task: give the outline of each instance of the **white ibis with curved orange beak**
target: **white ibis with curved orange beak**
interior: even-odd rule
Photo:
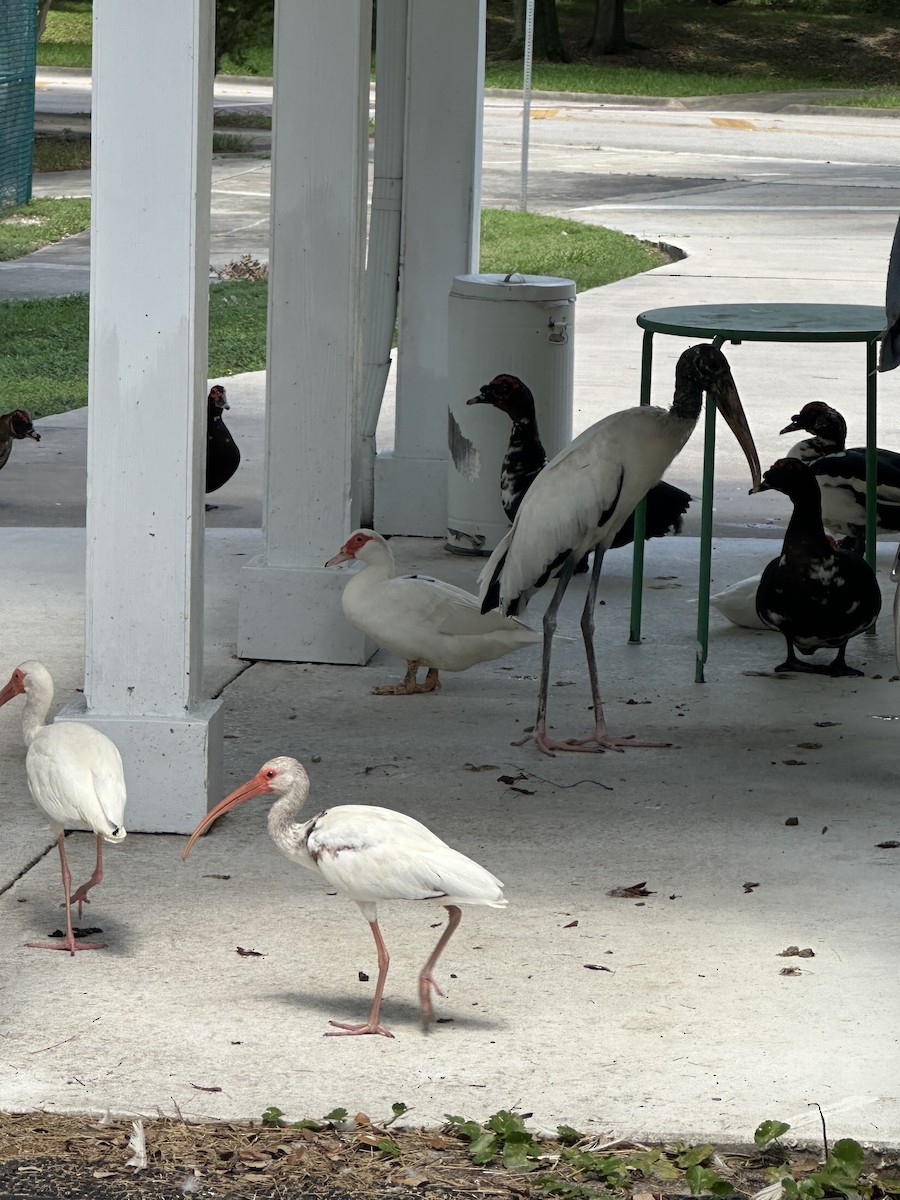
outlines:
[[[612,736],[607,731],[599,690],[594,645],[594,610],[603,556],[634,509],[686,444],[700,415],[704,390],[712,398],[732,429],[750,464],[754,488],[761,482],[759,460],[727,360],[719,349],[704,343],[682,352],[676,367],[674,399],[670,409],[651,406],[632,407],[612,414],[585,430],[538,474],[522,501],[512,527],[494,551],[482,575],[482,608],[516,616],[532,594],[555,574],[559,583],[544,616],[543,658],[537,717],[532,735],[541,751],[597,751],[661,745]],[[551,650],[559,606],[577,563],[592,549],[596,551],[581,623],[590,679],[595,727],[591,736],[583,739],[556,739],[546,736],[546,714]]]
[[[55,835],[60,857],[66,909],[66,937],[58,942],[27,944],[31,947],[75,951],[102,949],[105,945],[74,939],[70,907],[77,902],[79,918],[90,890],[102,881],[102,841],[119,842],[125,838],[124,817],[126,791],[122,759],[112,740],[89,725],[72,722],[44,723],[53,698],[53,681],[47,669],[38,661],[25,661],[16,668],[0,694],[0,707],[21,693],[26,697],[21,720],[27,750],[25,762],[27,783],[33,799],[48,820]],[[84,824],[95,832],[97,840],[96,866],[90,879],[70,895],[71,876],[66,856],[64,828],[68,824]]]
[[[302,824],[294,819],[308,798],[310,785],[305,768],[294,758],[279,756],[264,764],[255,776],[225,798],[208,813],[190,837],[181,857],[186,860],[197,838],[222,815],[254,796],[270,793],[276,797],[268,816],[268,832],[278,848],[290,859],[320,873],[328,884],[358,904],[375,938],[379,971],[372,1008],[366,1023],[330,1022],[336,1029],[325,1036],[378,1034],[393,1037],[379,1021],[381,1001],[390,959],[377,921],[377,901],[402,899],[446,907],[450,920],[419,975],[418,990],[423,1027],[427,1029],[434,1017],[430,991],[443,995],[432,972],[461,918],[460,904],[506,907],[500,881],[474,861],[453,849],[417,820],[393,810],[365,805],[343,805],[327,809]]]

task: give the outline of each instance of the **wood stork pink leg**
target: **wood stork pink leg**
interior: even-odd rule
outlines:
[[[416,677],[419,666],[419,661],[409,661],[403,683],[399,684],[378,686],[372,689],[372,695],[409,695],[431,692],[441,687],[437,668],[429,668],[423,683],[419,684]]]
[[[327,1032],[324,1036],[338,1036],[379,1034],[390,1038],[394,1036],[388,1029],[379,1023],[380,1008],[384,986],[390,962],[390,958],[376,919],[369,922],[376,943],[378,967],[379,972],[372,1006],[367,1022],[359,1025],[332,1020],[328,1023],[336,1028],[334,1032]]]
[[[427,1031],[434,1019],[431,997],[432,988],[440,997],[444,995],[433,976],[433,970],[440,956],[461,920],[461,909],[455,905],[446,905],[446,910],[449,916],[448,925],[439,939],[432,953],[420,972],[418,984],[420,1006],[423,1030]]]
[[[103,877],[102,862],[102,836],[97,834],[97,849],[95,869],[90,879],[84,884],[80,886],[70,899],[71,904],[78,903],[78,918],[82,918],[83,905],[90,902],[87,896],[88,891],[102,882]]]
[[[71,875],[68,865],[64,845],[65,835],[60,831],[57,841],[60,856],[62,877],[65,898],[66,918],[66,937],[60,941],[45,943],[28,943],[28,948],[36,948],[56,950],[68,950],[71,955],[78,951],[101,949],[105,948],[105,944],[76,941],[72,927],[70,891],[71,887]]]

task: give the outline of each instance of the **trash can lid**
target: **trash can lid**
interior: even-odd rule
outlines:
[[[549,301],[575,298],[576,285],[573,280],[563,278],[538,275],[525,275],[515,272],[507,274],[490,273],[482,274],[468,274],[456,276],[450,292],[451,296],[469,297],[495,301],[515,300]]]

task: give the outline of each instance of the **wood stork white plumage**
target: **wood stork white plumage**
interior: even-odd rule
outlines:
[[[70,907],[77,902],[79,917],[88,898],[88,892],[102,881],[102,841],[119,842],[125,838],[124,817],[126,790],[121,755],[112,741],[91,726],[70,721],[44,725],[53,697],[53,681],[48,670],[39,662],[31,660],[19,664],[0,693],[0,707],[23,692],[26,697],[22,715],[23,737],[28,748],[25,761],[27,781],[33,800],[45,815],[57,839],[66,907],[66,937],[61,942],[29,943],[30,947],[75,951],[105,948],[103,944],[74,939]],[[96,864],[91,878],[70,895],[71,877],[65,853],[65,824],[85,824],[95,832],[97,840]]]
[[[405,659],[408,667],[403,683],[373,688],[374,695],[406,695],[431,691],[440,686],[439,670],[462,671],[476,664],[492,660],[542,640],[542,634],[519,621],[494,613],[482,614],[478,597],[443,581],[421,575],[396,576],[393,554],[386,540],[373,530],[357,529],[325,566],[329,567],[359,559],[365,567],[350,578],[342,591],[342,609],[347,620],[382,646]],[[420,685],[416,679],[419,666],[428,667],[426,678]]]
[[[543,656],[537,718],[531,735],[541,750],[552,755],[555,750],[584,751],[660,746],[608,735],[599,692],[594,644],[594,608],[603,556],[628,516],[685,445],[699,418],[704,390],[712,398],[732,429],[748,460],[755,490],[760,481],[760,463],[727,360],[718,348],[705,344],[686,349],[677,362],[673,403],[668,410],[653,406],[632,407],[612,414],[585,430],[540,472],[522,502],[511,530],[499,543],[482,574],[482,608],[514,615],[555,572],[559,583],[544,616]],[[592,548],[596,553],[581,622],[593,701],[595,729],[589,738],[560,740],[547,737],[546,713],[551,651],[559,606],[577,563]]]
[[[447,908],[449,922],[419,975],[418,992],[423,1026],[426,1030],[434,1018],[430,991],[443,995],[432,972],[461,918],[460,904],[505,908],[502,882],[474,861],[453,849],[417,820],[393,810],[365,805],[342,805],[323,811],[304,823],[293,820],[308,798],[310,786],[306,770],[295,758],[280,756],[265,763],[255,776],[225,798],[204,817],[190,837],[181,857],[186,860],[197,838],[222,815],[252,797],[268,793],[277,797],[268,814],[268,831],[275,844],[290,859],[321,874],[328,884],[357,903],[373,931],[379,970],[372,1007],[366,1023],[329,1022],[336,1029],[325,1036],[378,1034],[392,1038],[393,1034],[379,1022],[381,1001],[390,960],[377,920],[377,901],[404,899]]]

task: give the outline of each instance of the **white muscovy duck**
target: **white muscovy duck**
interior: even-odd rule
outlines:
[[[629,746],[657,746],[608,735],[599,690],[593,637],[595,604],[603,555],[635,507],[683,448],[699,419],[704,391],[712,398],[732,429],[749,462],[754,488],[761,478],[758,457],[727,360],[719,349],[704,343],[683,351],[676,366],[674,397],[670,410],[648,405],[618,411],[589,427],[543,469],[526,492],[512,527],[497,546],[482,574],[482,610],[514,615],[557,572],[558,584],[544,617],[543,657],[537,716],[531,735],[542,752],[619,750]],[[547,737],[546,714],[551,652],[559,606],[577,563],[593,548],[594,561],[581,624],[591,687],[595,725],[593,734],[586,739],[554,739]]]
[[[452,585],[425,575],[396,576],[393,554],[385,538],[371,529],[356,529],[335,556],[327,561],[326,568],[359,559],[365,566],[351,577],[342,592],[342,609],[347,620],[382,646],[406,660],[407,670],[403,683],[373,688],[373,695],[407,695],[432,691],[440,686],[439,670],[460,671],[542,641],[542,634],[518,621],[495,613],[482,614],[478,597]],[[424,682],[417,683],[418,667],[428,668]]]
[[[394,1036],[379,1020],[382,996],[390,960],[377,919],[377,903],[384,900],[403,899],[426,905],[443,905],[448,913],[448,924],[418,976],[418,991],[422,1024],[426,1030],[434,1020],[431,993],[443,994],[432,974],[438,959],[461,919],[460,904],[505,908],[502,882],[479,864],[451,847],[419,821],[400,812],[370,805],[340,805],[324,810],[302,824],[294,819],[308,798],[310,786],[306,770],[296,759],[282,756],[266,762],[253,778],[226,797],[203,818],[188,841],[181,857],[186,860],[197,838],[222,815],[255,795],[266,794],[276,797],[268,816],[268,832],[280,851],[293,861],[318,872],[332,888],[355,901],[368,922],[376,944],[378,973],[373,1003],[366,1023],[329,1022],[336,1029],[325,1036],[364,1035]]]

